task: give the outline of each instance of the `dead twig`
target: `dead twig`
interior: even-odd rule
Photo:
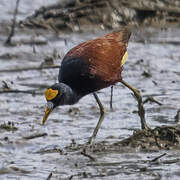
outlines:
[[[20,93],[31,94],[33,95],[40,94],[38,93],[34,90],[16,90],[18,89],[12,90],[11,89],[9,90],[10,89],[6,90],[0,91],[0,94],[7,93]]]
[[[7,45],[11,45],[11,40],[14,35],[15,32],[16,20],[17,15],[18,11],[19,4],[20,0],[17,0],[16,3],[16,7],[14,13],[13,20],[11,28],[11,31],[5,43]]]
[[[50,180],[53,174],[52,173],[51,171],[47,178],[47,180]]]
[[[154,162],[158,160],[164,156],[168,154],[166,153],[165,153],[161,155],[156,157],[157,158],[152,159],[151,162]]]
[[[87,154],[85,149],[82,149],[84,150],[80,153],[83,155],[86,157],[87,157],[92,161],[96,161],[96,159],[92,156],[88,154]]]
[[[27,136],[23,137],[23,138],[28,140],[31,139],[37,138],[49,135],[46,133],[37,133],[39,134],[34,134]]]
[[[5,72],[14,72],[23,71],[36,70],[47,69],[51,69],[52,67],[52,69],[56,68],[60,68],[60,66],[58,65],[45,65],[41,66],[37,66],[39,67],[34,66],[30,67],[26,67],[14,69],[8,69],[0,70],[0,73]]]
[[[74,176],[75,175],[71,175],[69,178],[69,180],[72,180]]]
[[[112,111],[113,107],[112,105],[113,97],[113,86],[111,86],[111,90],[110,103],[110,108]]]
[[[150,101],[151,102],[155,103],[161,106],[162,104],[163,106],[163,104],[153,98],[154,97],[149,96],[148,98],[143,101],[143,105],[144,104]]]

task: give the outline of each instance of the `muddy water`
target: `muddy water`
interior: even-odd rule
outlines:
[[[0,36],[0,63],[1,91],[4,80],[10,88],[21,90],[32,90],[38,93],[35,95],[20,93],[4,93],[0,94],[0,122],[1,126],[0,131],[0,179],[46,179],[52,171],[52,179],[162,179],[180,179],[180,150],[149,152],[138,152],[138,149],[123,149],[119,152],[113,152],[105,153],[101,152],[92,154],[95,160],[85,156],[78,152],[69,152],[64,148],[72,143],[73,138],[77,144],[85,144],[91,135],[99,117],[99,111],[93,96],[89,95],[83,98],[78,104],[71,106],[66,106],[57,108],[48,120],[46,125],[42,126],[41,122],[44,111],[45,100],[43,96],[43,92],[46,86],[50,85],[57,81],[58,69],[27,70],[28,67],[39,67],[47,57],[53,57],[55,64],[59,65],[64,54],[73,46],[85,40],[97,37],[104,32],[73,34],[68,35],[66,34],[57,36],[51,33],[33,30],[25,31],[17,29],[16,35],[12,41],[21,42],[17,46],[11,47],[3,46],[7,36],[6,31],[1,27],[2,32]],[[143,99],[149,96],[153,96],[157,100],[163,104],[162,106],[152,103],[145,103],[146,115],[148,124],[152,127],[159,125],[171,125],[175,124],[174,116],[180,107],[180,30],[170,28],[166,30],[148,30],[148,34],[143,30],[136,30],[132,36],[129,45],[129,57],[124,67],[123,77],[128,82],[142,91]],[[107,110],[107,114],[98,135],[96,142],[107,141],[107,143],[115,142],[131,135],[133,131],[140,128],[140,120],[136,112],[137,108],[135,99],[131,96],[131,92],[120,84],[117,84],[114,88],[113,105],[113,111],[109,109],[110,91],[110,87],[97,93]],[[1,22],[11,19],[13,6],[8,0],[1,2],[0,6],[1,12]],[[28,1],[23,1],[20,6],[25,7],[18,17],[23,18],[44,2],[39,0],[34,3],[28,4]],[[42,45],[33,45],[26,43],[22,43],[22,41],[30,42],[33,39],[43,42]],[[165,152],[168,154],[156,162],[151,162],[151,160]],[[7,124],[11,122],[8,130],[1,127],[5,123]],[[21,68],[27,69],[19,71],[10,71]],[[32,136],[38,134],[43,136],[39,137],[32,138]]]

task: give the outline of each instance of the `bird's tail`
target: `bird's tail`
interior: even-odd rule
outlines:
[[[131,30],[130,32],[129,28],[125,27],[124,27],[119,30],[117,30],[115,31],[121,34],[121,43],[122,41],[125,45],[126,43],[126,47],[128,45],[128,41],[129,41],[131,34]]]

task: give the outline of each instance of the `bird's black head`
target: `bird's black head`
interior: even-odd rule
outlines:
[[[61,84],[57,83],[53,85],[45,90],[45,97],[47,101],[47,106],[43,119],[43,124],[45,123],[50,113],[52,112],[54,108],[60,105],[61,105],[61,99],[64,99],[62,98],[63,96],[63,92],[64,92],[62,88],[61,89]]]
[[[80,96],[79,96],[67,85],[63,83],[57,83],[46,89],[45,93],[45,97],[47,101],[47,106],[43,119],[43,124],[45,123],[49,115],[53,110],[56,107],[62,105],[70,105],[75,103],[82,97]]]

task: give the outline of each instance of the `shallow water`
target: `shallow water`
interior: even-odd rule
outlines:
[[[78,143],[86,143],[91,135],[99,117],[99,111],[96,102],[91,94],[81,99],[79,103],[72,106],[68,106],[58,107],[49,118],[45,127],[41,124],[44,111],[45,100],[43,94],[45,87],[52,84],[57,81],[58,69],[51,69],[12,71],[2,71],[6,70],[30,67],[37,67],[42,64],[47,56],[54,57],[55,51],[58,56],[62,57],[70,48],[85,40],[97,37],[105,32],[73,34],[69,35],[65,34],[58,37],[51,33],[37,32],[32,30],[28,33],[18,29],[13,40],[17,42],[23,40],[29,41],[38,38],[45,43],[42,45],[19,44],[18,46],[10,47],[3,46],[8,34],[6,33],[0,35],[0,74],[1,79],[0,86],[4,80],[12,89],[27,90],[34,90],[39,93],[34,96],[30,94],[16,93],[4,93],[0,94],[0,124],[6,123],[10,120],[18,130],[14,131],[8,131],[0,128],[0,175],[1,179],[46,179],[50,172],[54,172],[51,179],[67,179],[74,175],[73,179],[118,179],[166,179],[171,178],[176,179],[180,178],[179,156],[180,152],[179,150],[168,151],[166,156],[156,163],[151,163],[148,161],[165,152],[163,151],[148,153],[132,152],[103,153],[95,154],[96,162],[92,162],[88,158],[76,153],[60,153],[52,149],[61,149],[70,144],[73,138]],[[142,92],[144,100],[147,96],[152,96],[164,105],[161,106],[153,103],[146,103],[145,106],[147,122],[152,127],[159,125],[171,125],[175,124],[174,116],[180,107],[180,45],[177,43],[167,43],[170,41],[180,42],[180,30],[170,28],[162,31],[158,30],[150,30],[149,33],[142,35],[140,30],[133,34],[128,47],[129,55],[128,60],[124,67],[123,78]],[[113,111],[109,109],[110,92],[110,88],[104,89],[98,93],[99,97],[107,110],[107,114],[96,139],[97,143],[104,140],[112,142],[125,138],[132,134],[134,129],[140,129],[140,121],[138,116],[135,112],[137,108],[135,99],[131,96],[131,92],[120,84],[117,84],[114,88],[113,103]],[[27,3],[30,1],[23,1],[19,3],[23,9],[19,16],[19,19],[23,18],[32,13],[34,9],[42,5],[44,1],[38,0],[37,3]],[[8,0],[0,2],[1,21],[5,21],[12,18],[12,10],[14,6]],[[47,136],[31,139],[26,139],[26,137],[37,133],[47,133]],[[149,77],[142,75],[144,71],[149,73],[153,76]],[[55,62],[58,66],[61,61],[58,57]],[[143,39],[144,42],[137,42],[138,38]]]

